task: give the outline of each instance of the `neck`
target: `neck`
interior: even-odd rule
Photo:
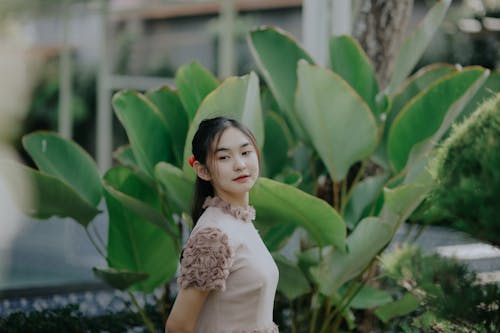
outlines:
[[[247,207],[249,204],[249,196],[248,192],[240,196],[235,196],[229,195],[225,193],[216,193],[216,195],[226,202],[232,205],[233,206]]]

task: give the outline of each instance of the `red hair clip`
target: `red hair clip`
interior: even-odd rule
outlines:
[[[192,155],[189,159],[188,161],[191,167],[193,167],[195,160],[196,162],[194,155]]]

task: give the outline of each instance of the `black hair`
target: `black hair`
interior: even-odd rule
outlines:
[[[227,117],[217,117],[204,120],[200,123],[198,129],[193,138],[192,143],[192,153],[196,161],[206,166],[211,164],[215,148],[221,136],[226,129],[232,127],[237,129],[244,133],[249,138],[255,149],[260,163],[260,152],[255,137],[249,129],[238,121]],[[207,196],[214,196],[214,189],[210,181],[206,181],[197,176],[195,184],[193,202],[191,214],[194,226],[204,211],[203,205]]]

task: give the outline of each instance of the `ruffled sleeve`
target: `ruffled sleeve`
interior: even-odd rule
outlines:
[[[191,235],[183,251],[181,262],[181,268],[178,283],[182,289],[190,287],[203,290],[225,290],[225,281],[229,274],[229,269],[232,263],[232,251],[229,245],[227,235],[218,228],[208,227],[195,232],[195,234]]]

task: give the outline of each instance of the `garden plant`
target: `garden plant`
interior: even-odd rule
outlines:
[[[166,86],[147,92],[121,91],[113,96],[114,111],[127,133],[129,143],[113,153],[117,163],[101,176],[92,158],[75,143],[50,132],[35,132],[23,137],[23,145],[39,170],[9,162],[12,172],[20,172],[32,180],[34,196],[30,206],[23,207],[28,214],[43,219],[54,215],[71,218],[80,224],[109,266],[93,268],[97,276],[118,289],[147,293],[174,280],[183,240],[192,223],[189,216],[194,174],[188,163],[191,139],[200,121],[208,117],[227,116],[240,120],[252,130],[263,152],[263,175],[252,191],[250,201],[259,213],[255,222],[267,246],[274,255],[280,271],[279,291],[288,301],[288,317],[283,315],[282,330],[296,332],[332,332],[341,328],[353,330],[357,323],[352,310],[353,301],[358,308],[375,308],[394,301],[389,293],[366,285],[371,266],[393,237],[398,228],[421,203],[434,184],[427,166],[433,155],[433,149],[477,92],[487,89],[489,70],[475,66],[463,68],[444,64],[431,65],[409,75],[442,20],[451,1],[437,1],[414,32],[408,35],[401,49],[389,85],[380,88],[368,57],[353,37],[339,36],[330,38],[330,67],[317,66],[301,45],[285,32],[273,27],[261,27],[249,32],[248,41],[263,80],[254,72],[220,81],[196,62],[183,66],[175,73],[176,90]],[[108,240],[99,236],[92,220],[102,212],[101,202],[104,197],[108,218]],[[302,242],[292,255],[283,255],[282,249],[298,233]],[[150,332],[156,331],[144,311],[139,310]],[[140,309],[132,292],[132,299]]]

